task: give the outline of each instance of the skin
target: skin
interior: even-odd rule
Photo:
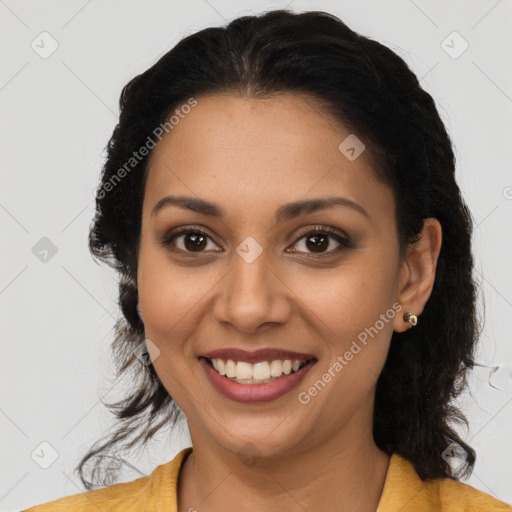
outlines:
[[[153,363],[161,381],[186,416],[194,450],[185,462],[178,482],[178,510],[239,511],[270,510],[376,511],[390,460],[372,441],[372,419],[376,381],[385,361],[392,333],[411,328],[402,315],[407,309],[419,317],[432,291],[442,235],[438,220],[426,219],[421,239],[400,260],[393,192],[376,179],[366,152],[351,162],[337,148],[351,132],[317,107],[313,99],[287,92],[265,100],[218,94],[197,98],[198,104],[158,143],[151,156],[143,205],[138,274],[139,305],[147,336],[161,352],[152,351]],[[295,390],[272,402],[244,405],[223,397],[211,385],[196,356],[216,348],[237,347],[249,350],[272,347],[314,354],[318,361]],[[383,326],[359,353],[306,405],[299,402],[297,394],[310,388],[365,329],[371,326],[396,303],[404,308]],[[286,202],[334,196],[349,198],[366,210],[368,217],[348,207],[338,206],[275,223],[275,211]],[[152,216],[151,209],[166,195],[189,196],[214,202],[226,211],[222,220],[170,205]],[[314,226],[331,226],[346,233],[355,246],[335,253],[340,243],[329,236],[318,253],[306,235]],[[168,232],[181,226],[206,229],[209,237],[196,252],[189,236],[180,234],[168,248],[159,243]],[[250,265],[235,250],[247,236],[252,236],[263,251]]]

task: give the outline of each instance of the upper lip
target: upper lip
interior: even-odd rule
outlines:
[[[280,349],[273,349],[269,348],[252,351],[247,351],[242,349],[230,348],[226,348],[222,349],[217,349],[200,355],[199,357],[202,357],[210,359],[217,359],[240,361],[254,363],[271,360],[299,360],[316,359],[312,354],[301,353]]]

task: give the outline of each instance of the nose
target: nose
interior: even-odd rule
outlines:
[[[254,334],[264,329],[269,328],[271,324],[284,324],[290,317],[292,310],[292,300],[293,293],[276,270],[271,267],[262,253],[255,261],[248,262],[238,255],[234,254],[232,267],[219,284],[220,290],[213,306],[213,315],[215,320],[221,324],[230,325],[242,332],[249,334]]]

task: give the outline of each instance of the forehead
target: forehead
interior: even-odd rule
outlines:
[[[197,98],[197,103],[162,139],[153,150],[148,166],[148,176],[145,193],[145,209],[150,208],[166,194],[194,196],[231,206],[239,212],[250,206],[261,208],[268,204],[282,204],[300,198],[341,195],[362,205],[368,211],[373,207],[390,208],[391,192],[376,177],[364,151],[354,160],[349,160],[338,146],[351,135],[349,130],[326,113],[315,100],[299,95],[288,93],[264,99],[252,99],[234,95],[218,94]]]

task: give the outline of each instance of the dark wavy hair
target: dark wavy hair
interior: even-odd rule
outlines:
[[[451,141],[431,96],[421,86],[416,76],[396,53],[376,41],[356,33],[335,16],[324,12],[294,13],[283,9],[235,19],[224,27],[211,27],[187,36],[146,71],[126,83],[120,98],[120,118],[109,142],[96,197],[96,213],[89,232],[89,246],[94,258],[113,267],[119,273],[119,304],[123,315],[116,323],[112,347],[119,376],[132,372],[132,388],[126,399],[106,405],[117,418],[116,430],[95,443],[75,469],[87,489],[113,484],[122,460],[118,451],[131,449],[138,444],[144,446],[160,429],[174,425],[181,412],[160,381],[152,364],[141,364],[134,351],[144,342],[144,326],[137,312],[137,266],[142,207],[150,151],[126,172],[126,164],[176,109],[191,99],[217,93],[239,94],[252,98],[264,98],[282,92],[293,92],[315,100],[322,109],[365,142],[377,178],[390,187],[395,197],[397,226],[402,257],[407,244],[417,241],[425,218],[435,217],[442,225],[443,239],[433,289],[417,326],[402,333],[393,332],[388,356],[377,383],[373,429],[374,442],[387,454],[397,453],[410,461],[422,479],[457,478],[471,474],[476,452],[460,438],[454,427],[469,424],[453,401],[466,386],[467,371],[473,367],[475,346],[480,335],[471,247],[473,221],[455,180],[455,160]],[[468,455],[456,471],[443,453],[452,442],[461,446]],[[86,463],[94,461],[90,481],[85,479]]]

